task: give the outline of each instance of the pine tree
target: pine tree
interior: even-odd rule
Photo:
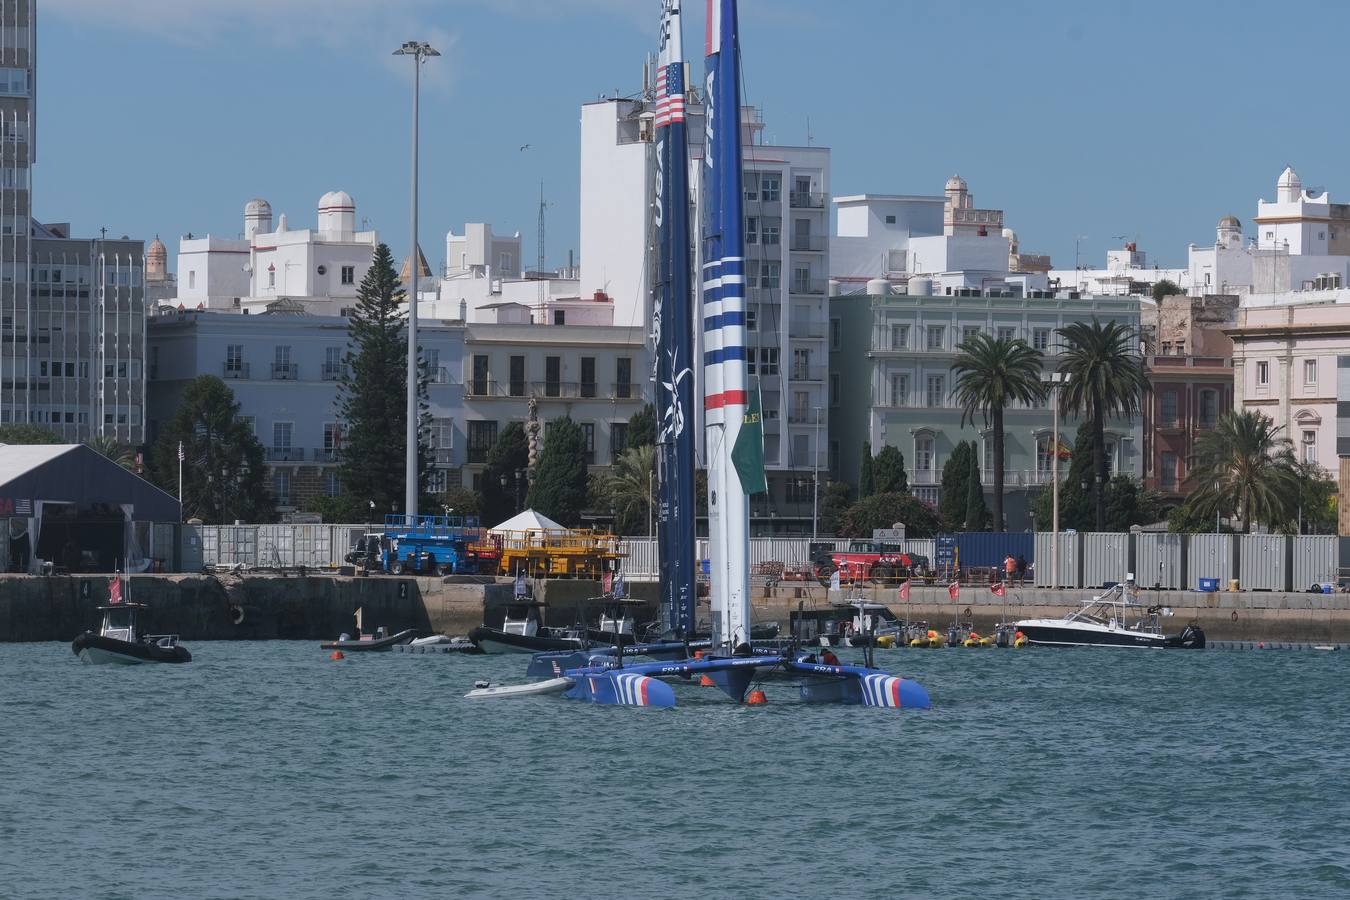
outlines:
[[[588,497],[588,473],[585,457],[585,438],[580,428],[569,417],[561,417],[550,422],[545,434],[544,444],[536,469],[533,473],[527,501],[528,506],[567,527],[578,525]]]
[[[903,455],[897,447],[888,444],[883,446],[874,459],[872,467],[875,492],[879,494],[884,493],[907,493],[909,489]]]
[[[858,499],[863,500],[875,494],[875,481],[874,462],[870,442],[864,442],[861,455],[858,494]]]
[[[338,409],[345,431],[339,451],[342,490],[367,506],[374,502],[373,517],[402,510],[405,497],[405,477],[407,360],[406,295],[398,280],[391,251],[383,242],[375,249],[372,264],[358,289],[358,304],[348,326],[349,343],[344,374],[340,382]],[[427,400],[427,376],[424,363],[419,380],[419,438],[418,491],[424,495],[428,481],[430,456],[428,445],[430,415]]]
[[[185,458],[182,467],[182,495],[184,519],[197,518],[208,524],[227,524],[239,520],[256,524],[275,520],[275,510],[265,482],[264,450],[250,427],[239,419],[239,405],[222,379],[204,374],[189,383],[171,421],[163,428],[154,450],[150,471],[152,480],[169,493],[177,495],[179,466],[178,448],[181,441]]]
[[[647,404],[629,418],[624,450],[630,450],[645,446],[651,446],[655,444],[657,435],[654,406]]]
[[[939,508],[943,519],[953,528],[959,528],[965,522],[971,459],[974,454],[973,443],[965,441],[959,441],[943,466],[941,481],[942,490]]]
[[[511,422],[501,430],[486,455],[486,465],[482,476],[480,506],[483,523],[488,526],[499,524],[521,511],[524,498],[524,479],[528,464],[528,443],[523,424],[519,422]]]

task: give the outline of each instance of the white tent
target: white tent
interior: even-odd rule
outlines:
[[[490,529],[491,532],[504,532],[537,530],[552,531],[561,531],[566,530],[564,526],[531,509],[528,509]]]

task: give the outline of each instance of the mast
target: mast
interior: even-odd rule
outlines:
[[[682,45],[681,0],[663,0],[656,88],[656,170],[653,212],[659,249],[653,307],[653,339],[657,408],[661,416],[657,441],[659,485],[658,541],[663,615],[667,637],[684,638],[694,631],[695,525],[692,348],[692,296],[688,153],[685,110],[686,82]]]
[[[703,225],[703,301],[705,442],[708,473],[713,643],[735,645],[748,640],[750,620],[748,562],[748,497],[731,462],[747,406],[745,303],[745,265],[743,241],[743,203],[737,8],[735,0],[709,0],[705,48],[706,148],[703,171],[705,206]]]

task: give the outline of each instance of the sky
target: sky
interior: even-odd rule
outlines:
[[[400,260],[407,255],[412,62],[391,52],[406,39],[428,40],[444,54],[423,67],[420,238],[433,268],[443,261],[445,231],[485,220],[499,233],[523,232],[526,258],[534,260],[541,181],[547,200],[547,264],[556,267],[578,246],[579,106],[592,99],[638,91],[644,55],[653,51],[660,0],[54,0],[38,0],[36,217],[71,222],[78,236],[98,231],[166,240],[172,267],[177,238],[186,233],[237,236],[247,200],[261,195],[296,228],[313,227],[318,197],[343,189]],[[1104,263],[1106,249],[1136,240],[1154,265],[1184,265],[1187,244],[1213,242],[1216,220],[1232,212],[1246,223],[1287,164],[1338,202],[1350,197],[1350,117],[1346,117],[1338,38],[1350,25],[1350,4],[1043,0],[740,0],[746,102],[762,109],[770,142],[815,145],[831,147],[833,193],[939,193],[948,175],[962,174],[981,208],[1002,208],[1025,253],[1052,253],[1056,267]],[[685,48],[700,73],[704,3],[685,0]]]

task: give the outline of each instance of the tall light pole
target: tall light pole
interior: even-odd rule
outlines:
[[[1058,589],[1059,507],[1059,489],[1058,464],[1060,453],[1059,428],[1059,390],[1067,381],[1067,374],[1057,371],[1050,374],[1046,382],[1050,391],[1053,410],[1053,421],[1051,457],[1052,493],[1052,535],[1051,558],[1051,589]]]
[[[406,464],[405,514],[410,525],[414,523],[417,515],[418,493],[418,438],[419,412],[418,403],[419,359],[417,337],[417,316],[419,261],[418,238],[418,209],[420,68],[425,58],[441,55],[427,42],[407,41],[393,54],[412,56],[414,63],[411,157],[411,236],[408,331],[406,424]]]
[[[817,540],[818,512],[818,480],[819,458],[819,435],[821,406],[816,406],[815,432],[813,454],[813,482],[812,527],[812,541]]]

